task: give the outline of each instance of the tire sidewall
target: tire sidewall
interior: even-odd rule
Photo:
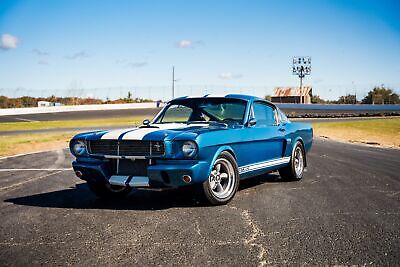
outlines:
[[[227,197],[223,198],[219,198],[214,195],[211,188],[209,184],[209,177],[207,177],[207,179],[203,184],[203,190],[207,199],[211,204],[218,205],[222,205],[227,203],[233,198],[237,191],[238,190],[240,178],[238,168],[236,161],[232,155],[228,152],[224,151],[218,156],[217,160],[221,158],[223,158],[229,161],[232,165],[235,176],[234,183],[235,183],[232,191]],[[213,166],[214,168],[215,163],[214,161]]]
[[[301,142],[299,141],[297,141],[292,151],[291,160],[291,168],[292,174],[295,179],[296,180],[300,180],[303,178],[305,166],[305,153],[304,148]],[[303,162],[303,168],[302,172],[300,176],[297,175],[295,168],[295,161],[294,156],[295,158],[295,152],[298,147],[300,147],[301,151],[303,158],[302,156]]]

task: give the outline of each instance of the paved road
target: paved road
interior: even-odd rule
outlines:
[[[0,123],[5,122],[37,121],[79,120],[92,119],[107,119],[112,118],[134,116],[152,118],[161,109],[153,108],[144,108],[142,109],[132,109],[110,110],[100,110],[82,111],[50,113],[34,114],[28,114],[4,116],[0,116]],[[372,114],[389,113],[394,112],[399,115],[399,109],[392,110],[348,110],[344,109],[340,110],[306,109],[300,109],[292,108],[288,109],[284,108],[282,110],[287,114],[293,117],[306,114],[310,117],[321,116],[331,116],[345,114],[354,115],[367,113]]]
[[[67,151],[50,152],[0,160],[0,265],[126,265],[236,265],[255,266],[265,263],[271,265],[329,265],[333,264],[382,265],[396,266],[400,263],[400,151],[371,148],[316,139],[315,145],[309,155],[309,166],[303,182],[281,182],[278,175],[274,173],[243,182],[239,191],[232,202],[225,206],[205,207],[184,190],[174,190],[161,192],[145,191],[134,191],[124,201],[106,202],[96,199],[87,188],[69,169],[71,158]],[[11,168],[48,168],[53,170],[4,170]]]

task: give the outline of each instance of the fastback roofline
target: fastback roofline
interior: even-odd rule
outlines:
[[[168,103],[169,103],[176,100],[190,99],[201,98],[225,98],[238,99],[248,101],[264,101],[270,103],[268,104],[272,104],[270,101],[254,96],[249,95],[235,94],[220,95],[212,94],[205,94],[207,95],[189,96],[185,96],[179,97],[169,101]]]

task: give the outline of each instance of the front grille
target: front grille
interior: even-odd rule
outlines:
[[[164,142],[160,141],[134,140],[93,140],[88,142],[88,148],[90,154],[102,155],[119,156],[148,156],[146,157],[155,156],[162,156],[165,151]]]
[[[149,160],[143,159],[130,160],[128,159],[114,159],[111,161],[112,169],[112,174],[132,176],[147,176],[147,169],[149,165]]]

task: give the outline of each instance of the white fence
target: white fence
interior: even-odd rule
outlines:
[[[156,102],[149,102],[147,103],[141,103],[119,104],[107,104],[85,105],[63,106],[40,107],[24,108],[20,108],[0,109],[0,116],[12,115],[31,114],[49,113],[68,112],[80,111],[103,110],[110,110],[133,109],[156,108]]]

